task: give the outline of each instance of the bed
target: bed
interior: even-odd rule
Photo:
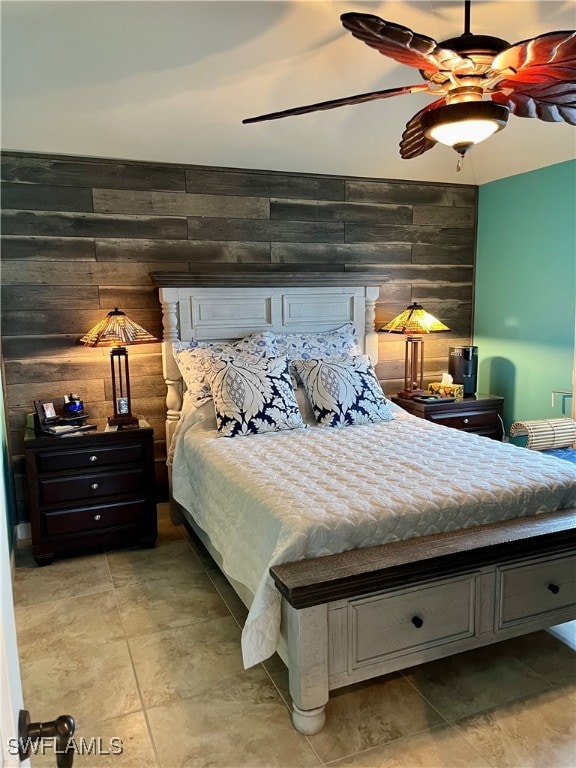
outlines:
[[[417,419],[387,401],[379,418],[336,428],[319,426],[302,387],[306,372],[334,361],[305,360],[296,398],[304,423],[264,434],[224,437],[216,431],[213,402],[191,403],[183,381],[180,348],[251,337],[281,339],[319,336],[340,339],[337,329],[345,328],[355,336],[354,371],[377,361],[378,344],[374,326],[375,305],[384,276],[358,273],[265,273],[220,275],[152,274],[160,290],[164,329],[163,362],[167,391],[167,430],[173,522],[187,521],[205,545],[249,610],[241,640],[246,668],[278,652],[288,666],[294,725],[301,733],[312,734],[322,729],[330,690],[427,661],[569,621],[576,616],[576,471],[568,462]],[[230,428],[220,413],[218,427]],[[287,391],[286,370],[279,377]],[[270,354],[262,365],[271,370]]]

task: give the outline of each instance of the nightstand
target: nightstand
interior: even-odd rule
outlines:
[[[479,394],[474,396],[467,397],[462,401],[445,402],[441,400],[431,403],[420,403],[407,399],[392,397],[392,401],[413,415],[443,425],[499,440],[503,438],[503,397]]]
[[[138,428],[113,431],[80,432],[58,437],[27,430],[25,437],[25,451],[29,488],[33,555],[38,565],[50,564],[56,554],[94,547],[154,546],[157,536],[153,429],[143,420]]]

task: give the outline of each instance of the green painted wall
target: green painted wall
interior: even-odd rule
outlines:
[[[554,389],[571,390],[574,353],[576,302],[576,161],[570,161],[479,186],[478,232],[475,289],[474,343],[479,347],[479,391],[505,396],[505,429],[515,420],[570,416],[571,400],[566,400],[566,414],[562,413],[559,402],[552,410],[551,394]]]

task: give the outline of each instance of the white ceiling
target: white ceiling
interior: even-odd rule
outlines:
[[[463,33],[463,0],[400,0],[381,2],[279,0],[199,2],[192,0],[29,2],[2,2],[2,147],[10,149],[195,164],[480,184],[576,157],[576,127],[511,116],[507,129],[472,150],[459,174],[454,150],[438,145],[419,159],[400,160],[397,146],[407,120],[432,97],[417,94],[248,126],[241,124],[242,118],[318,101],[422,82],[417,70],[385,58],[356,39],[340,25],[339,14],[348,11],[370,12],[441,41]],[[472,0],[472,31],[504,38],[512,43],[550,31],[576,28],[576,5],[570,1]]]

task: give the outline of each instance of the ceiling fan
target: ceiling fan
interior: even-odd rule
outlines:
[[[550,32],[512,45],[501,38],[470,33],[470,0],[464,0],[464,31],[462,35],[439,43],[402,25],[383,20],[374,15],[350,12],[340,16],[343,25],[352,35],[383,55],[403,64],[418,68],[425,83],[370,92],[293,108],[245,119],[242,123],[254,123],[413,93],[423,92],[440,97],[414,115],[407,123],[400,144],[400,154],[403,159],[411,159],[423,154],[439,142],[452,146],[460,155],[458,170],[465,154],[471,147],[505,127],[509,114],[552,122],[565,122],[576,126],[576,30]]]

